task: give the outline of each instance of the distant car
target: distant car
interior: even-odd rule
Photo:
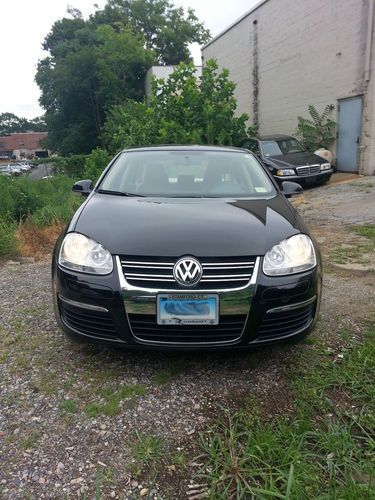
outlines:
[[[5,174],[6,175],[19,176],[23,173],[22,172],[21,168],[15,165],[8,164],[8,165],[1,167],[1,171],[4,176],[4,172]]]
[[[293,181],[306,186],[307,185],[323,183],[329,181],[333,172],[331,164],[325,159],[315,154],[309,152],[298,140],[291,136],[285,135],[267,135],[254,138],[249,138],[242,141],[240,146],[249,150],[258,156],[271,172],[279,184],[286,180]]]
[[[21,170],[26,172],[31,170],[31,166],[29,162],[26,160],[24,160],[17,163],[17,165],[19,165],[21,169]]]
[[[27,164],[20,162],[21,163],[16,163],[11,165],[12,167],[20,170],[22,174],[24,172],[28,172],[32,168]]]
[[[0,167],[0,175],[1,175],[5,177],[11,177],[11,173],[8,171],[7,167]]]

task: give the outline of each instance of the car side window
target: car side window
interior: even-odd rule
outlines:
[[[258,155],[260,154],[259,146],[257,141],[255,140],[249,139],[243,143],[243,147],[247,148],[248,149],[255,154]]]

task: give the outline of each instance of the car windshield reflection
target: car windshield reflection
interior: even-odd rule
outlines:
[[[276,194],[273,184],[256,159],[250,154],[234,152],[219,153],[215,152],[170,151],[134,152],[123,152],[102,181],[98,189],[98,193],[131,196],[149,196],[202,198],[244,197],[267,198]]]

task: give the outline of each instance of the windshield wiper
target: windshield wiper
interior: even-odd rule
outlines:
[[[131,197],[144,197],[144,195],[135,193],[125,192],[117,191],[113,190],[99,189],[97,192],[101,194],[108,194],[120,196]]]

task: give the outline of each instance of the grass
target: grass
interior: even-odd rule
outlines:
[[[375,225],[358,225],[360,226],[355,226],[351,229],[358,234],[365,237],[375,243]]]
[[[136,432],[135,435],[135,439],[131,446],[131,451],[133,458],[133,462],[131,465],[131,472],[134,477],[140,476],[144,472],[144,468],[147,468],[147,477],[150,478],[156,475],[163,462],[163,465],[166,451],[166,445],[164,441],[161,437],[151,434]]]
[[[75,180],[65,176],[58,176],[52,179],[31,181],[25,177],[10,179],[0,176],[0,197],[1,201],[0,212],[0,256],[16,254],[35,256],[35,247],[46,252],[46,241],[48,251],[63,227],[83,200],[71,194],[71,188]]]
[[[15,236],[15,232],[17,226],[15,222],[7,217],[0,220],[0,255],[4,255],[14,253],[17,251]]]
[[[93,402],[86,405],[85,410],[86,415],[92,418],[99,416],[97,415],[114,416],[121,412],[121,402],[124,400],[132,401],[136,396],[142,396],[145,394],[145,390],[144,386],[138,385],[124,385],[117,389],[106,387],[96,392],[101,398],[100,402]]]
[[[332,362],[332,352],[322,357],[316,347],[301,352],[299,360],[296,364],[287,367],[287,373],[295,398],[292,417],[278,416],[270,422],[262,421],[259,412],[246,408],[234,413],[225,410],[223,420],[201,436],[201,446],[206,460],[197,478],[209,484],[209,494],[211,499],[244,498],[269,498],[292,499],[308,498],[357,500],[375,498],[375,343],[375,327],[373,322],[367,332],[362,344],[346,349]]]
[[[176,359],[171,361],[167,369],[156,373],[153,377],[153,382],[159,385],[163,385],[171,381],[183,373],[186,373],[190,366],[186,359]]]
[[[30,432],[25,436],[21,439],[21,448],[26,449],[28,449],[33,448],[37,446],[42,436],[42,432],[38,431],[35,430]]]
[[[65,413],[77,413],[79,409],[77,404],[75,401],[68,399],[64,399],[59,405],[60,410]]]
[[[372,260],[371,257],[375,251],[375,225],[359,225],[357,226],[352,226],[351,231],[367,239],[368,241],[359,242],[354,244],[337,246],[331,253],[330,257],[332,258],[334,262],[339,264],[354,263],[364,264],[368,263]]]

